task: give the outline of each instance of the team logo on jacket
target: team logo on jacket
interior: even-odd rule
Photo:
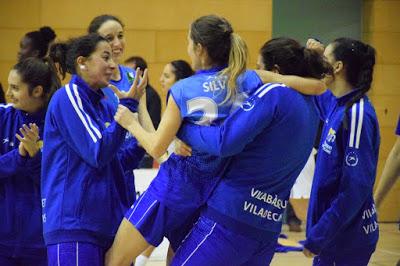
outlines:
[[[127,77],[130,84],[132,84],[134,80],[135,76],[132,72],[127,72]]]
[[[332,143],[334,143],[336,138],[336,131],[334,129],[330,128],[327,136],[322,146],[322,148],[326,153],[331,154],[332,150]]]
[[[249,111],[253,109],[255,104],[255,98],[252,97],[248,98],[244,103],[243,101],[242,108],[245,111]]]
[[[356,153],[352,151],[350,152],[348,152],[346,156],[346,163],[348,166],[352,166],[352,167],[357,165],[358,163],[358,157]]]
[[[15,143],[14,142],[9,140],[9,138],[4,138],[3,140],[3,144],[7,144],[11,147],[14,147]]]

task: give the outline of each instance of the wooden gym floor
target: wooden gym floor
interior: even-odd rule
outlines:
[[[400,233],[398,224],[392,223],[390,224],[380,224],[380,237],[377,249],[373,255],[369,265],[382,266],[394,266],[400,259]],[[291,252],[287,253],[276,253],[271,264],[273,266],[299,266],[312,265],[312,260],[304,257],[302,253],[298,252]],[[165,260],[161,259],[160,252],[156,250],[154,256],[145,266],[165,266]],[[283,233],[287,234],[289,238],[296,241],[304,239],[304,232],[300,233],[296,233],[288,232],[287,227],[284,227]]]

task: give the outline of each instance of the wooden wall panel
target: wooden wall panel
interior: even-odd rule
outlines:
[[[0,0],[0,36],[5,36],[0,52],[0,82],[6,87],[9,68],[15,63],[20,39],[28,31],[35,30],[44,25],[48,25],[55,29],[58,40],[64,40],[84,34],[91,19],[99,14],[112,14],[121,18],[125,25],[127,45],[124,56],[126,58],[133,55],[140,55],[149,63],[153,86],[161,93],[158,80],[164,65],[170,60],[181,59],[189,60],[186,50],[187,46],[186,36],[190,23],[199,16],[210,14],[216,14],[226,17],[232,24],[235,31],[240,32],[248,43],[251,56],[249,66],[254,67],[259,47],[271,36],[272,24],[272,0],[204,0],[200,1],[190,0],[171,0],[167,1],[159,0],[116,0],[112,1],[104,0],[74,0],[64,1],[42,0],[18,0],[12,1]]]
[[[257,58],[261,47],[265,42],[271,38],[272,34],[272,32],[263,31],[257,32],[256,31],[252,32],[241,31],[237,33],[245,40],[249,50],[249,57],[248,68],[250,68],[254,69],[256,65]]]
[[[0,0],[0,29],[9,28],[36,28],[40,26],[41,15],[40,12],[41,0],[16,0],[12,1],[4,0]]]
[[[188,31],[157,31],[156,36],[156,50],[155,48],[156,56],[156,62],[166,62],[171,61],[176,59],[180,59],[189,60],[187,53],[187,47],[188,43],[187,39]]]
[[[400,41],[400,1],[394,1],[386,0],[380,1],[376,0],[364,1],[363,14],[364,14],[363,23],[363,31],[364,40],[375,48],[377,52],[377,64],[375,68],[373,87],[370,96],[371,100],[374,104],[380,124],[381,140],[380,155],[379,159],[376,184],[379,183],[381,174],[389,152],[393,146],[396,137],[394,132],[400,113],[400,86],[398,80],[400,76],[400,55],[398,45]],[[397,182],[390,192],[379,211],[379,217],[380,221],[398,221],[400,213],[400,182]]]
[[[394,96],[400,96],[400,84],[399,80],[400,76],[400,64],[376,64],[374,71],[374,78],[372,86],[372,89],[370,93],[371,96],[389,96],[387,95]]]
[[[396,23],[399,19],[400,1],[365,1],[365,8],[364,24],[364,31],[369,32],[400,32],[400,23]]]

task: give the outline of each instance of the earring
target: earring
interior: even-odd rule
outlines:
[[[80,69],[83,70],[87,68],[83,65],[79,65]]]

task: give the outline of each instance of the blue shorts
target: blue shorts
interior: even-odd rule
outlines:
[[[264,266],[269,265],[273,257],[277,239],[271,240],[267,242],[259,241],[234,232],[203,216],[201,216],[182,244],[177,250],[171,266],[186,265],[196,266],[198,265],[219,266],[223,265],[238,266],[250,265],[255,266]]]
[[[41,258],[16,258],[12,257],[0,256],[0,265],[3,266],[21,266],[19,265],[28,266],[47,266],[47,257]]]
[[[104,266],[104,258],[106,250],[104,248],[97,246],[93,244],[81,242],[71,242],[67,243],[63,243],[51,245],[48,246],[48,266]]]
[[[359,249],[351,250],[347,251],[336,256],[328,255],[322,255],[316,256],[313,260],[313,266],[364,266],[368,265],[368,263],[372,255],[375,250],[375,246],[369,247]]]
[[[167,206],[158,200],[150,192],[145,191],[125,214],[125,218],[138,230],[148,243],[154,246],[158,246],[162,241],[164,237],[167,237],[173,250],[177,249],[198,218],[200,211],[197,209],[188,209],[182,212],[179,212],[167,207]]]

